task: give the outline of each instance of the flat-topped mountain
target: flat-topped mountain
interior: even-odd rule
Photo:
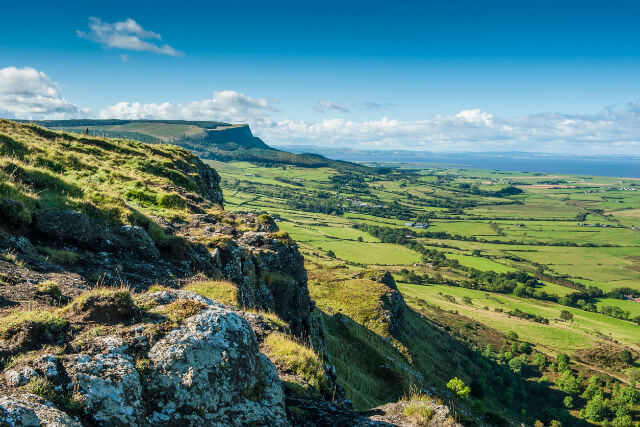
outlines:
[[[261,139],[253,135],[248,124],[234,124],[212,121],[158,120],[130,120],[108,119],[103,120],[85,119],[74,119],[72,120],[43,120],[30,122],[47,128],[110,138],[127,138],[150,143],[170,143],[189,149],[202,158],[223,161],[238,160],[270,165],[290,164],[305,167],[332,167],[342,169],[363,170],[364,167],[353,163],[333,160],[318,154],[302,153],[296,154],[270,147]]]

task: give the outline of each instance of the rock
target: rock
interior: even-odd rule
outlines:
[[[35,216],[34,221],[34,230],[39,233],[59,242],[67,244],[73,243],[83,248],[97,251],[113,249],[113,241],[117,238],[107,228],[102,222],[75,211],[67,210],[66,211],[48,212],[41,213]]]
[[[392,275],[389,271],[377,271],[374,275],[370,277],[370,281],[371,280],[381,283],[393,290],[398,290],[396,283]]]
[[[127,346],[117,337],[106,337],[101,340],[103,354],[83,354],[71,356],[65,363],[65,368],[72,382],[69,388],[78,392],[84,398],[83,409],[86,415],[99,425],[130,426],[140,425],[143,412],[143,402],[140,376],[134,365],[132,357],[126,354]],[[93,348],[99,350],[99,345]]]
[[[63,412],[57,409],[50,403],[35,395],[26,394],[24,395],[13,395],[0,397],[0,425],[14,427],[38,427],[42,426],[57,427],[82,427],[80,423],[74,420]]]
[[[120,249],[134,251],[142,257],[148,260],[155,260],[160,258],[160,252],[151,238],[143,228],[136,226],[125,225],[116,230],[116,234],[121,237],[120,245]]]
[[[213,306],[186,320],[181,327],[174,330],[153,346],[149,353],[152,366],[148,386],[149,393],[153,398],[152,413],[148,420],[149,424],[174,425],[269,425],[278,426],[287,425],[282,387],[275,368],[267,358],[259,352],[255,336],[248,323],[236,314],[221,307]]]
[[[160,252],[145,230],[137,226],[125,226],[110,228],[102,221],[71,210],[39,213],[34,219],[34,230],[38,233],[65,245],[74,244],[81,248],[96,251],[121,251],[133,253],[137,256],[151,261],[156,260],[160,257]]]
[[[32,377],[37,376],[37,372],[33,368],[29,367],[25,367],[19,371],[15,370],[9,370],[5,371],[5,377],[7,384],[13,387],[17,387],[22,386],[28,383]]]

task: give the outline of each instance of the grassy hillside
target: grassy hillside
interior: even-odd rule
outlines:
[[[77,133],[89,133],[89,135],[111,138],[128,138],[151,143],[172,143],[191,150],[202,158],[226,161],[233,160],[248,161],[265,165],[281,165],[291,164],[313,168],[330,166],[331,167],[358,170],[365,168],[352,163],[332,160],[320,155],[312,154],[295,154],[271,148],[260,139],[253,135],[247,124],[233,124],[211,121],[155,120],[107,120],[77,119],[75,120],[44,120],[31,122],[48,128]]]
[[[190,152],[177,146],[160,144],[150,145],[130,140],[107,139],[83,136],[73,133],[55,133],[34,125],[23,125],[0,119],[0,196],[3,200],[1,212],[5,220],[18,224],[28,223],[35,212],[67,208],[115,222],[149,224],[145,217],[151,215],[170,217],[200,210],[191,200],[202,199],[198,193],[200,182],[199,171],[206,167]],[[158,239],[158,231],[152,229],[150,234]]]

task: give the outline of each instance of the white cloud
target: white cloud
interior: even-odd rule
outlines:
[[[100,111],[100,118],[139,119],[169,119],[206,120],[249,123],[255,125],[264,124],[269,121],[267,117],[268,113],[278,111],[272,104],[278,102],[268,100],[264,98],[252,98],[236,91],[226,90],[213,92],[213,98],[180,104],[173,104],[169,102],[142,104],[138,102],[122,102],[106,107]]]
[[[177,50],[167,44],[162,42],[162,38],[160,34],[150,31],[145,30],[134,20],[129,18],[124,21],[112,23],[102,22],[100,18],[89,17],[89,32],[77,30],[76,33],[80,38],[86,39],[100,44],[106,48],[114,48],[124,50],[144,51],[171,56],[181,56],[185,54]]]
[[[351,112],[346,106],[342,104],[336,103],[326,100],[320,100],[314,107],[315,111],[319,113],[324,113],[328,110],[335,110],[343,112]]]
[[[430,119],[411,121],[405,121],[384,117],[378,120],[356,122],[339,118],[327,119],[317,122],[283,120],[265,127],[256,129],[256,133],[268,142],[278,145],[299,144],[327,145],[387,149],[414,149],[440,151],[453,150],[485,151],[506,150],[561,152],[636,152],[640,146],[640,103],[628,104],[625,109],[609,110],[599,114],[589,115],[546,113],[510,118],[496,116],[478,109],[465,110],[453,115],[437,115]]]
[[[58,85],[49,78],[45,73],[29,67],[21,68],[8,67],[0,69],[0,116],[21,119],[36,119],[49,118],[56,119],[73,118],[85,115],[86,111],[67,101],[59,94]]]

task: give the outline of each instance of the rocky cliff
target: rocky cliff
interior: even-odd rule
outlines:
[[[303,258],[296,245],[268,215],[238,215],[224,211],[219,175],[186,150],[175,147],[57,133],[29,125],[0,120],[0,358],[4,369],[0,382],[0,426],[191,425],[388,425],[383,411],[367,414],[355,414],[336,380],[336,369],[325,361],[325,348],[308,290]],[[389,323],[395,325],[405,303],[396,289],[383,301],[390,314]],[[395,289],[392,276],[380,274],[371,278]],[[398,418],[394,408],[388,420]]]

